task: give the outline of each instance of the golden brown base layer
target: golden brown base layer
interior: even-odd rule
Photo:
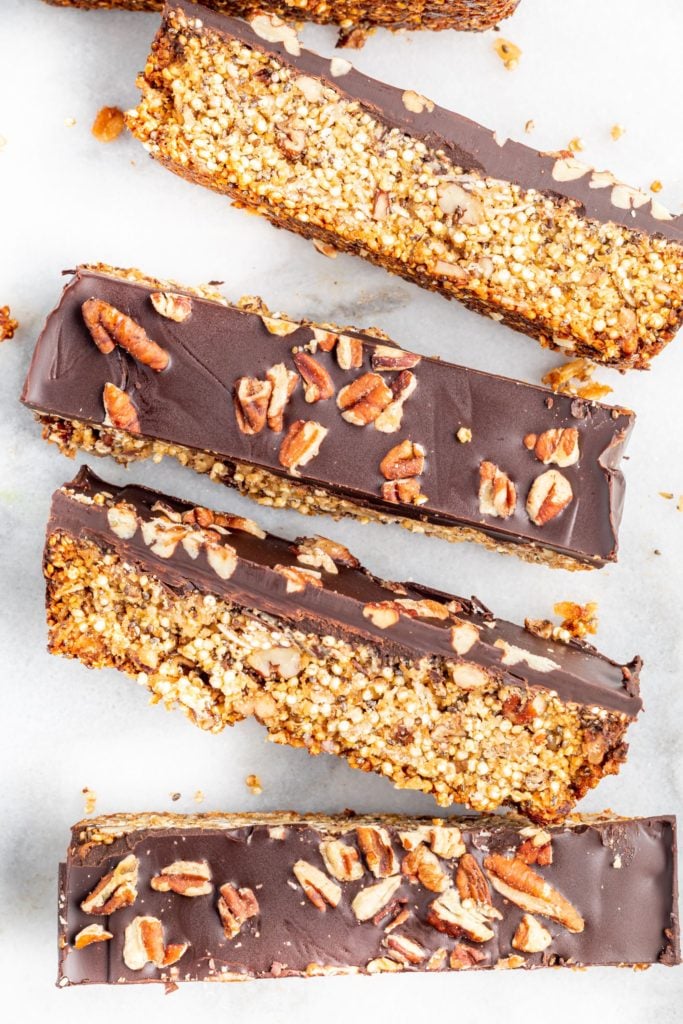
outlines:
[[[373,645],[352,639],[306,633],[253,609],[243,609],[211,594],[171,592],[151,573],[122,562],[116,554],[57,531],[48,540],[45,565],[50,652],[78,659],[90,667],[114,667],[132,676],[151,691],[153,701],[180,708],[199,727],[216,732],[253,714],[266,726],[272,741],[344,757],[353,767],[386,775],[397,787],[430,792],[443,807],[458,801],[478,811],[492,811],[502,805],[514,805],[535,821],[548,822],[565,817],[576,801],[605,775],[616,773],[627,752],[623,739],[630,720],[616,712],[563,703],[552,692],[519,690],[491,676],[486,686],[468,690],[453,683],[453,662],[433,657],[407,661],[381,654]]]

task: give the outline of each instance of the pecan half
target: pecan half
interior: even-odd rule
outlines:
[[[267,410],[267,421],[269,429],[278,432],[282,431],[284,424],[284,412],[291,396],[296,388],[299,381],[298,374],[288,369],[284,363],[273,365],[265,374],[272,387]]]
[[[428,951],[416,941],[401,933],[391,933],[383,939],[382,945],[390,951],[390,956],[403,964],[417,964],[422,962],[428,955]]]
[[[421,844],[403,858],[400,870],[413,882],[419,882],[430,891],[440,893],[445,891],[450,886],[450,879],[441,867],[438,858],[425,845]]]
[[[123,953],[123,959],[126,966],[133,971],[141,970],[150,962],[159,968],[169,966],[177,962],[184,954],[188,947],[188,943],[172,943],[165,946],[163,926],[159,919],[151,916],[138,916],[132,920],[125,930]]]
[[[157,372],[167,368],[169,361],[168,353],[149,337],[143,327],[111,305],[101,300],[92,298],[82,303],[82,315],[94,342],[103,354],[110,354],[117,344],[133,357]]]
[[[286,566],[277,564],[272,568],[287,580],[286,589],[287,593],[292,593],[303,592],[307,586],[322,587],[322,581],[320,572],[309,569],[303,569],[293,566]]]
[[[480,463],[479,504],[480,514],[503,518],[509,518],[515,511],[517,498],[516,489],[509,477],[494,464],[488,461]]]
[[[421,360],[421,356],[402,349],[396,346],[377,345],[372,349],[371,364],[373,370],[384,371],[399,371],[412,369],[418,365]]]
[[[485,942],[493,938],[494,933],[487,923],[488,918],[501,915],[492,909],[469,904],[465,905],[455,889],[449,888],[430,905],[427,915],[427,922],[438,931],[456,938],[464,935],[475,942]]]
[[[326,910],[326,904],[335,908],[339,903],[342,895],[342,889],[319,869],[301,858],[293,865],[293,872],[296,878],[310,902],[319,910],[323,912]]]
[[[526,507],[530,520],[538,526],[543,526],[548,522],[557,517],[573,500],[573,493],[571,485],[565,476],[555,470],[548,470],[534,480],[527,496]]]
[[[205,861],[176,861],[161,870],[160,874],[153,877],[150,881],[151,888],[156,891],[169,892],[188,897],[196,897],[210,894],[213,890],[211,871]]]
[[[420,505],[424,504],[428,501],[428,497],[422,493],[420,483],[414,478],[409,479],[401,479],[384,483],[381,489],[382,496],[386,501],[397,504],[407,504]]]
[[[299,650],[295,647],[273,647],[266,649],[259,649],[251,653],[246,659],[247,664],[264,678],[269,678],[275,675],[286,680],[297,676],[301,667],[301,656]]]
[[[341,389],[337,396],[337,405],[342,411],[342,418],[353,425],[365,426],[374,421],[393,399],[392,391],[377,373],[365,373],[352,382]]]
[[[372,919],[388,904],[401,884],[400,876],[395,875],[386,878],[375,884],[360,890],[352,901],[351,908],[358,921],[364,922]]]
[[[489,854],[484,861],[484,865],[493,885],[499,893],[525,911],[548,917],[560,923],[571,932],[579,933],[584,930],[585,922],[577,910],[556,890],[544,879],[518,858],[507,858],[500,854]]]
[[[405,439],[391,449],[380,462],[380,471],[385,478],[390,481],[418,476],[424,471],[425,459],[424,448],[408,439]]]
[[[308,463],[318,455],[321,445],[329,431],[319,423],[314,421],[297,420],[290,425],[280,447],[278,459],[281,465],[290,471],[293,475],[297,475],[297,468]]]
[[[108,381],[104,386],[103,393],[103,403],[106,414],[104,424],[135,434],[140,434],[140,425],[136,409],[127,393]]]
[[[531,914],[524,914],[513,936],[511,943],[514,948],[523,952],[532,953],[543,952],[552,942],[552,937],[548,930],[544,927]]]
[[[245,922],[259,915],[260,909],[257,899],[252,889],[245,887],[239,889],[230,883],[225,883],[220,888],[220,894],[217,904],[218,913],[223,927],[225,936],[229,939],[236,938]]]
[[[538,435],[533,434],[527,435],[524,439],[525,446],[533,450],[536,457],[545,464],[553,463],[562,468],[573,465],[578,461],[580,453],[579,444],[579,433],[577,428],[552,428]]]
[[[73,941],[73,948],[79,950],[84,948],[93,943],[107,941],[113,938],[113,934],[107,931],[99,924],[92,924],[82,929],[78,932]]]
[[[357,850],[341,840],[327,839],[320,843],[319,850],[328,871],[336,880],[346,882],[360,879],[364,874],[364,869]]]
[[[491,904],[491,895],[488,883],[476,859],[470,853],[464,853],[460,859],[456,872],[456,887],[462,900],[470,900],[477,904]]]
[[[95,887],[81,903],[81,909],[86,914],[107,916],[122,908],[133,904],[137,897],[138,859],[131,853],[116,864],[114,868],[103,876]]]
[[[263,381],[253,377],[240,377],[235,381],[233,398],[237,423],[241,432],[246,435],[256,435],[265,427],[268,409],[273,387],[270,380]]]
[[[154,292],[150,294],[150,300],[155,310],[161,315],[175,322],[181,323],[185,321],[190,317],[192,310],[192,300],[189,296],[171,292]]]
[[[384,828],[377,828],[369,826],[359,826],[356,830],[359,845],[364,855],[368,868],[376,878],[383,878],[397,874],[399,870],[399,864],[388,834]]]
[[[305,384],[304,395],[306,402],[311,403],[326,400],[334,395],[334,385],[328,372],[315,358],[308,353],[303,351],[294,352],[293,360]]]

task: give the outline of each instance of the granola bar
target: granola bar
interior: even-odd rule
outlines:
[[[302,49],[293,30],[230,19],[180,0],[168,4],[140,83],[141,104],[128,115],[128,126],[155,159],[185,178],[229,195],[241,206],[265,215],[276,225],[365,258],[540,340],[542,344],[622,368],[644,368],[673,336],[683,320],[683,217],[674,217],[654,198],[578,161],[572,153],[541,154],[515,142],[500,139],[476,123],[441,108],[414,91],[395,89],[358,73],[342,58],[325,59]]]
[[[44,558],[50,652],[76,658],[89,667],[116,667],[150,690],[154,702],[182,709],[195,724],[214,733],[252,714],[265,725],[272,741],[342,756],[354,767],[383,774],[398,787],[430,792],[443,807],[457,801],[482,812],[513,804],[538,821],[558,820],[605,775],[615,773],[626,756],[625,733],[641,707],[639,684],[640,658],[621,666],[580,641],[561,642],[493,617],[478,601],[455,597],[412,583],[388,583],[371,576],[345,547],[323,537],[299,538],[293,543],[264,533],[253,521],[203,508],[137,486],[115,487],[86,470],[54,494]]]
[[[308,20],[324,24],[333,23],[340,25],[339,45],[357,48],[363,44],[366,33],[378,27],[394,30],[411,29],[483,31],[512,15],[520,0],[321,0],[220,0],[204,0],[204,5],[214,11],[233,16],[275,15],[298,22]],[[120,8],[130,10],[161,10],[165,0],[46,0],[53,5],[91,9]]]
[[[624,489],[619,463],[635,417],[627,411],[559,395],[548,390],[417,355],[358,329],[295,322],[252,301],[240,309],[213,293],[193,291],[130,271],[82,268],[75,273],[39,339],[22,397],[44,425],[44,436],[71,456],[81,449],[125,462],[169,455],[267,505],[399,524],[453,541],[470,540],[538,562],[571,569],[592,568],[615,560]]]
[[[121,814],[86,820],[74,826],[66,863],[60,866],[58,984],[217,981],[414,971],[438,972],[468,969],[670,965],[681,963],[676,880],[676,822],[674,816],[628,819],[608,814],[574,818],[565,825],[541,830],[516,817],[478,820],[340,816],[330,817],[274,813],[233,815]]]

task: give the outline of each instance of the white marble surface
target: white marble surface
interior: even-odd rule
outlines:
[[[191,282],[222,278],[228,295],[261,292],[274,308],[336,320],[379,325],[412,348],[536,382],[557,359],[531,341],[347,256],[327,261],[307,243],[231,208],[225,200],[175,178],[153,163],[129,136],[103,146],[89,134],[94,115],[103,104],[133,105],[135,73],[142,65],[157,22],[156,16],[56,10],[34,0],[3,0],[0,27],[0,162],[0,305],[9,301],[22,329],[0,352],[0,668],[3,729],[0,922],[2,1005],[7,1021],[158,1019],[172,1024],[200,1014],[261,1022],[346,1021],[351,1011],[376,1020],[471,1019],[479,1022],[596,1019],[632,1024],[647,1016],[665,1024],[682,1020],[683,970],[469,974],[188,987],[166,1000],[160,988],[56,990],[55,868],[67,844],[69,825],[84,813],[83,786],[97,791],[97,811],[164,809],[196,811],[195,791],[206,794],[202,809],[398,810],[432,813],[430,798],[395,792],[386,781],[357,773],[335,760],[270,745],[258,725],[249,722],[218,736],[203,735],[180,715],[149,707],[144,691],[113,672],[97,672],[46,656],[40,557],[50,493],[77,468],[40,441],[37,428],[16,401],[36,335],[61,289],[60,269],[97,259]],[[392,529],[319,521],[315,526],[344,541],[378,573],[478,596],[507,618],[544,617],[558,599],[600,602],[600,647],[620,660],[642,652],[645,713],[632,732],[631,760],[618,778],[607,780],[583,805],[635,814],[680,810],[683,787],[680,678],[683,513],[657,492],[683,493],[681,386],[683,340],[657,359],[652,373],[624,377],[604,372],[617,400],[638,410],[639,420],[626,465],[628,488],[620,564],[589,575],[554,572],[467,546],[451,546]],[[683,198],[680,101],[683,89],[680,55],[683,14],[681,0],[526,0],[501,33],[524,49],[519,69],[507,73],[492,50],[494,34],[391,37],[380,32],[353,59],[361,69],[428,95],[518,139],[529,118],[536,124],[531,143],[552,150],[581,135],[589,160],[644,188],[659,177],[666,185],[660,198],[678,212]],[[267,513],[174,465],[137,465],[129,477],[200,501],[256,515],[268,527],[293,536],[307,525],[296,513]],[[333,31],[307,29],[304,37],[321,51],[332,52]],[[263,796],[252,797],[243,780],[252,772],[263,778]],[[112,463],[97,461],[96,470],[120,482],[127,474]],[[615,144],[608,131],[618,121],[628,130]]]

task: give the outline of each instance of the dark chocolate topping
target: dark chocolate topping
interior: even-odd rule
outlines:
[[[493,132],[463,116],[436,105],[419,113],[408,110],[403,101],[403,91],[355,71],[333,77],[330,70],[330,60],[302,48],[299,57],[288,53],[283,44],[267,42],[257,35],[246,22],[200,7],[188,0],[169,0],[164,11],[164,19],[179,9],[190,19],[199,18],[204,25],[228,37],[234,37],[254,49],[276,55],[279,61],[305,74],[319,78],[349,100],[357,100],[377,119],[391,128],[397,128],[422,141],[431,148],[444,151],[451,161],[465,170],[512,182],[526,189],[531,189],[570,199],[580,204],[580,213],[598,222],[611,222],[652,235],[660,235],[672,241],[683,242],[683,215],[661,220],[653,216],[651,203],[647,202],[635,209],[622,209],[611,202],[611,187],[590,188],[591,168],[580,178],[570,181],[557,181],[552,174],[558,155],[541,153],[515,141],[507,140],[501,145]]]
[[[339,564],[336,575],[321,569],[322,587],[308,586],[296,593],[288,593],[284,576],[273,568],[278,565],[303,568],[292,543],[269,534],[265,539],[235,529],[219,542],[233,548],[238,555],[236,571],[226,580],[219,577],[202,549],[194,559],[179,542],[170,557],[160,557],[145,541],[139,526],[132,538],[123,539],[115,534],[108,522],[108,505],[125,503],[134,509],[140,523],[164,516],[152,507],[159,503],[180,514],[192,508],[192,504],[134,485],[119,488],[99,479],[86,466],[72,482],[54,494],[48,534],[61,530],[77,538],[91,539],[103,547],[116,550],[127,562],[144,568],[178,594],[195,589],[219,595],[245,607],[267,612],[298,628],[324,634],[335,633],[375,644],[386,658],[430,656],[455,660],[450,631],[457,618],[467,620],[479,627],[479,641],[467,652],[467,660],[494,670],[505,684],[554,690],[564,701],[610,709],[634,718],[641,708],[638,683],[641,662],[637,657],[627,666],[619,665],[587,645],[546,641],[514,624],[495,619],[478,603],[405,582],[397,593],[396,584],[386,584],[363,569],[349,568]],[[401,614],[397,623],[383,630],[362,613],[366,605],[398,599],[456,601],[456,618],[425,618]],[[501,663],[511,647],[519,657],[514,665]],[[86,500],[102,492],[111,496],[105,505]]]
[[[122,958],[125,927],[140,913],[161,918],[167,942],[188,942],[190,947],[178,963],[178,980],[201,980],[227,972],[257,977],[305,973],[310,964],[364,969],[370,960],[388,953],[382,944],[389,918],[359,923],[350,906],[359,890],[377,882],[366,868],[362,879],[342,883],[340,903],[321,912],[308,901],[291,870],[300,858],[325,871],[318,843],[329,835],[329,825],[304,819],[285,827],[284,838],[272,838],[266,821],[235,827],[208,822],[203,828],[177,817],[157,828],[131,828],[111,845],[94,845],[79,851],[79,825],[74,828],[74,842],[61,875],[63,931],[69,944],[83,927],[98,921],[113,933],[113,939],[77,951],[69,946],[60,953],[60,977],[74,983],[158,981],[160,972],[150,964],[141,971],[129,971]],[[536,918],[553,937],[545,952],[524,954],[525,967],[552,965],[611,965],[679,962],[675,853],[675,818],[662,817],[602,823],[595,821],[551,828],[552,864],[534,870],[570,902],[586,922],[578,934],[545,917]],[[485,954],[480,967],[493,967],[499,960],[520,953],[510,943],[524,911],[492,890],[493,903],[503,919],[488,921],[495,935],[481,944],[447,937],[427,923],[427,910],[437,895],[402,875],[395,896],[411,915],[397,931],[417,942],[430,953],[463,942]],[[104,918],[85,915],[79,905],[106,872],[130,852],[139,858],[138,896],[135,904]],[[480,864],[489,851],[511,857],[522,841],[518,829],[504,818],[483,823],[451,819],[448,823],[459,824],[466,849]],[[181,860],[207,861],[215,887],[213,894],[192,898],[152,890],[148,881],[170,863]],[[219,887],[226,882],[253,890],[259,904],[259,916],[247,922],[232,941],[225,937],[216,908]],[[386,828],[399,863],[405,855],[398,831],[430,823],[414,820],[397,826],[378,819],[372,823]],[[353,819],[348,819],[344,842],[357,849]],[[457,861],[440,860],[441,868],[451,877]],[[424,969],[424,963],[404,969]]]
[[[632,413],[559,395],[542,388],[424,357],[414,369],[418,387],[405,404],[401,430],[384,434],[371,426],[359,427],[344,421],[334,399],[308,404],[299,385],[285,411],[285,430],[295,419],[316,420],[329,430],[316,457],[299,471],[301,480],[386,513],[451,526],[470,526],[508,543],[530,543],[561,552],[587,564],[599,564],[616,558],[618,525],[622,513],[624,482],[618,466],[635,418]],[[293,371],[292,348],[309,344],[313,330],[306,325],[284,338],[269,333],[259,315],[193,296],[191,317],[181,324],[157,314],[149,298],[153,286],[81,268],[67,286],[39,339],[21,399],[39,412],[101,424],[106,420],[101,396],[107,381],[128,392],[137,411],[142,435],[212,452],[225,461],[244,461],[286,476],[277,456],[283,435],[266,429],[251,437],[239,431],[231,394],[239,376],[263,376],[270,367],[284,361]],[[524,435],[570,426],[579,430],[580,461],[562,470],[574,494],[570,507],[540,528],[531,521],[524,505],[532,482],[547,469],[523,444]],[[97,349],[83,320],[81,305],[92,297],[102,299],[136,321],[170,356],[170,366],[160,374],[140,363],[119,347],[106,356]],[[422,507],[382,500],[380,462],[392,447],[407,437],[426,449],[426,466],[418,481],[428,500]],[[478,497],[479,467],[485,459],[498,465],[516,484],[518,498],[515,513],[508,520],[480,514]],[[336,391],[371,369],[371,354],[381,341],[356,331],[364,346],[363,367],[349,371],[340,370],[334,352],[317,351],[315,358],[331,375]],[[472,442],[460,444],[454,436],[461,425],[472,429]],[[397,375],[384,373],[387,384]]]

